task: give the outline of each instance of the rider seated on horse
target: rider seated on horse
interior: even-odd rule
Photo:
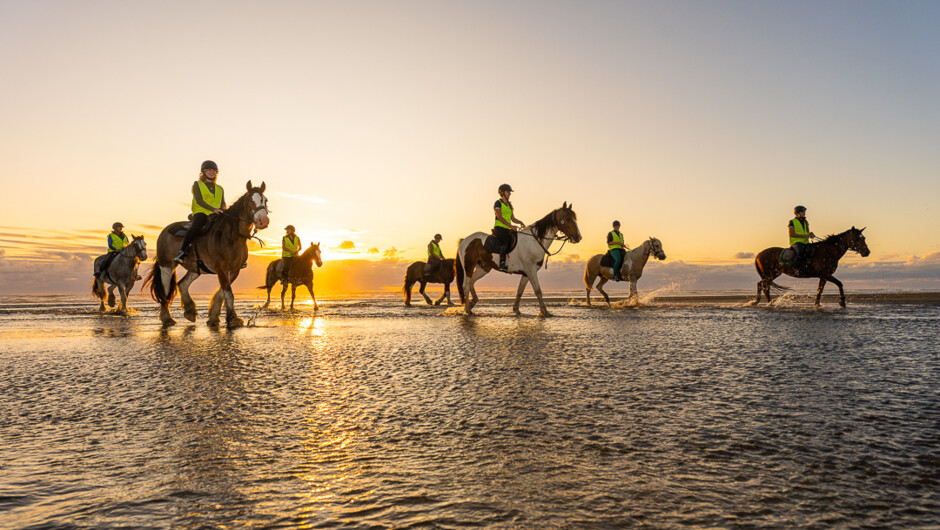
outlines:
[[[798,263],[802,260],[805,252],[805,248],[811,238],[815,237],[814,233],[809,230],[809,224],[806,218],[806,207],[799,205],[794,208],[795,217],[788,223],[789,242],[796,254],[795,262]]]
[[[437,272],[444,258],[439,245],[442,239],[441,234],[435,234],[433,239],[429,243],[427,247],[428,257],[424,269],[424,275],[428,276]]]
[[[119,222],[115,222],[112,226],[112,231],[107,237],[108,244],[107,257],[103,260],[99,269],[93,273],[97,279],[103,271],[107,270],[114,258],[122,249],[128,245],[129,241],[127,237],[123,232],[123,224]]]
[[[614,281],[622,281],[621,271],[626,253],[623,234],[619,231],[621,224],[618,220],[614,220],[612,224],[612,229],[607,236],[608,251],[614,261],[613,267]]]
[[[295,227],[292,225],[285,226],[286,234],[282,239],[282,251],[280,279],[282,284],[286,284],[289,277],[289,273],[294,260],[299,254],[302,247],[299,237],[295,235]]]
[[[182,264],[191,248],[193,240],[200,234],[207,223],[209,215],[221,213],[226,207],[224,197],[224,189],[215,182],[218,175],[218,166],[212,160],[207,160],[202,163],[199,176],[199,180],[195,181],[192,187],[192,206],[191,225],[183,240],[180,252],[174,260],[177,264]]]
[[[501,184],[498,189],[499,199],[494,204],[495,221],[492,233],[500,242],[500,257],[499,270],[505,272],[508,270],[506,262],[506,256],[512,244],[512,231],[516,231],[526,226],[523,222],[514,217],[513,208],[509,198],[513,190],[509,184]],[[513,226],[514,222],[520,226],[518,227]]]

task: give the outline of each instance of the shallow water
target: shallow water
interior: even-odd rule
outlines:
[[[160,328],[151,302],[135,297],[131,316],[98,315],[86,299],[3,297],[0,308],[0,527],[58,526],[179,528],[277,526],[327,528],[449,527],[606,528],[620,526],[907,527],[940,525],[940,353],[940,306],[891,304],[814,308],[793,298],[772,308],[726,304],[655,304],[642,307],[586,307],[577,301],[552,304],[553,318],[537,318],[534,303],[527,300],[520,317],[484,298],[471,319],[452,308],[400,307],[396,297],[324,301],[316,314],[308,304],[291,314],[253,309],[254,301],[239,300],[239,311],[256,325],[231,331],[206,327],[204,311],[197,324],[182,323],[166,331]]]

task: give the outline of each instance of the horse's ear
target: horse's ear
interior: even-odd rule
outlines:
[[[264,181],[263,181],[260,187],[261,194],[262,192],[263,194],[266,188],[266,185]]]
[[[318,241],[316,245],[317,246],[319,247],[320,246],[320,242]]]
[[[864,232],[864,230],[868,227],[864,227],[858,231],[861,232],[859,233]]]
[[[249,180],[246,185],[247,191],[251,191],[252,187],[252,182]]]
[[[573,210],[573,203],[571,204],[570,205],[569,203],[568,208]]]
[[[564,201],[563,204],[562,209],[564,209],[568,207],[567,205],[567,201]]]

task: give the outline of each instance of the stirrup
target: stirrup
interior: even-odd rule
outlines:
[[[506,263],[505,262],[501,262],[499,265],[498,270],[502,272],[506,272],[508,271],[508,267]]]
[[[187,252],[185,251],[181,251],[176,257],[174,260],[175,264],[182,265],[184,261],[187,256]]]

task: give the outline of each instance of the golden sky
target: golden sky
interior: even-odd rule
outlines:
[[[654,235],[664,242],[671,260],[704,265],[744,265],[760,248],[786,244],[786,226],[795,204],[806,204],[813,231],[821,235],[865,225],[873,262],[906,263],[940,251],[940,179],[936,178],[940,137],[940,4],[865,2],[427,2],[24,2],[0,1],[0,122],[0,174],[5,194],[0,216],[1,260],[63,260],[56,252],[93,254],[105,250],[105,237],[115,219],[154,242],[160,227],[187,216],[191,185],[204,158],[217,161],[229,204],[243,192],[246,181],[266,181],[272,220],[259,259],[275,255],[285,224],[295,224],[303,241],[324,243],[324,259],[423,260],[428,239],[440,231],[445,254],[455,253],[457,238],[491,227],[497,185],[511,183],[517,217],[530,224],[567,200],[574,205],[585,240],[565,248],[560,261],[601,253],[611,220],[620,219],[628,245]]]

